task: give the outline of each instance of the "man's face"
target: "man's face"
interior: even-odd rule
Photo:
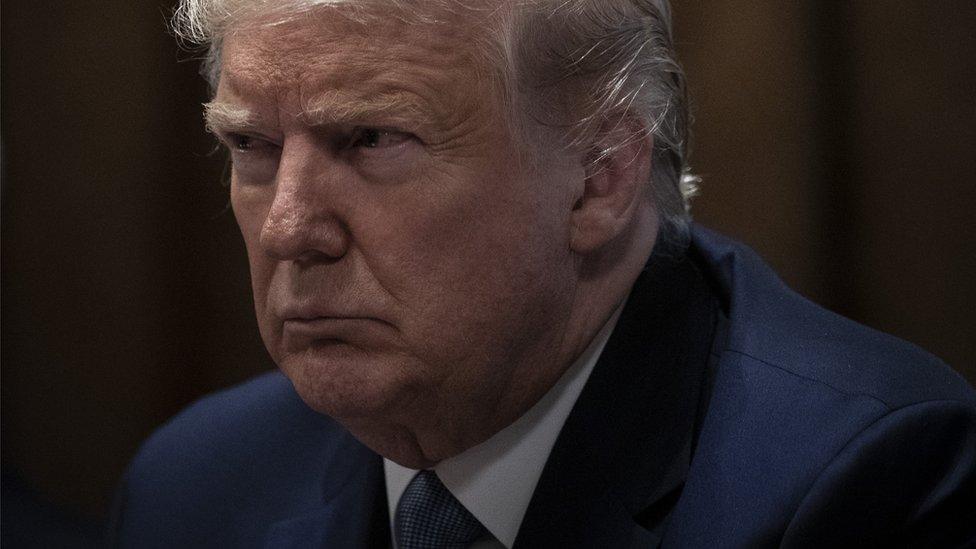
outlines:
[[[575,265],[569,250],[569,217],[575,200],[570,182],[582,177],[581,168],[560,152],[541,155],[531,169],[525,161],[529,146],[514,137],[496,91],[485,82],[491,69],[473,56],[463,24],[432,28],[408,26],[393,19],[363,27],[326,14],[283,25],[256,27],[229,34],[224,43],[220,84],[210,113],[212,126],[233,153],[232,204],[248,250],[258,322],[267,349],[309,405],[348,424],[397,423],[411,430],[416,423],[444,424],[473,414],[491,417],[492,408],[539,392],[532,374],[573,358],[560,356],[564,328],[559,321],[572,306]]]

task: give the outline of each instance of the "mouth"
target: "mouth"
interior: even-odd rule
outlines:
[[[284,346],[291,351],[298,351],[310,348],[332,347],[345,344],[362,349],[374,349],[389,343],[391,325],[385,321],[370,317],[344,316],[319,316],[315,317],[299,317],[285,318],[282,323],[282,333]]]

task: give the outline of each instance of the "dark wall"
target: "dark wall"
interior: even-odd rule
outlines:
[[[203,129],[199,105],[207,96],[192,54],[181,53],[164,30],[169,5],[149,1],[107,0],[93,4],[47,0],[18,0],[2,5],[2,332],[3,469],[42,501],[83,516],[102,517],[116,479],[140,441],[156,426],[193,399],[271,367],[253,321],[243,248],[226,205],[222,158]],[[751,243],[802,293],[855,319],[922,344],[976,382],[976,239],[972,215],[976,210],[976,34],[976,3],[966,1],[871,3],[675,1],[679,48],[691,80],[696,116],[693,164],[704,178],[703,195],[694,202],[695,218]]]
[[[720,228],[757,248],[793,287],[818,302],[854,319],[922,345],[947,361],[973,382],[976,378],[976,227],[976,54],[976,3],[963,1],[881,3],[877,2],[714,2],[675,0],[676,26],[696,108],[694,167],[705,176],[704,191],[693,210],[698,221]]]

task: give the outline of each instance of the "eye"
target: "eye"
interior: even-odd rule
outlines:
[[[245,152],[253,149],[253,138],[246,135],[232,135],[230,138],[232,148],[238,151]]]
[[[378,128],[365,127],[355,128],[350,141],[349,148],[379,149],[393,147],[401,144],[411,139],[412,135],[408,133]]]
[[[260,136],[241,133],[227,132],[218,134],[219,139],[228,150],[236,180],[242,185],[259,185],[273,181],[278,168],[281,150],[279,144]]]
[[[265,139],[245,134],[233,133],[227,133],[219,137],[230,150],[233,153],[246,153],[266,150],[274,147],[274,145]]]
[[[240,152],[245,152],[253,150],[255,143],[255,139],[251,136],[239,134],[232,134],[228,136],[228,142],[231,149]]]

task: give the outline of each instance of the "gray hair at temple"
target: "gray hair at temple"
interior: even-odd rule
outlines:
[[[662,222],[661,230],[670,238],[686,240],[689,220],[688,201],[695,194],[699,179],[690,173],[686,163],[689,137],[689,115],[684,74],[675,56],[668,0],[501,0],[478,6],[471,0],[182,0],[173,17],[173,33],[186,44],[209,47],[201,71],[215,91],[219,80],[221,43],[226,33],[245,20],[259,20],[266,24],[283,22],[320,7],[344,8],[343,15],[350,18],[377,16],[367,7],[380,7],[385,16],[395,16],[412,23],[436,24],[438,10],[479,12],[487,32],[485,37],[471,37],[483,58],[496,66],[501,90],[508,99],[517,126],[525,128],[527,118],[566,129],[567,145],[605,144],[591,154],[595,163],[627,144],[651,134],[653,141],[651,191]],[[640,120],[640,130],[624,122],[627,118]]]

